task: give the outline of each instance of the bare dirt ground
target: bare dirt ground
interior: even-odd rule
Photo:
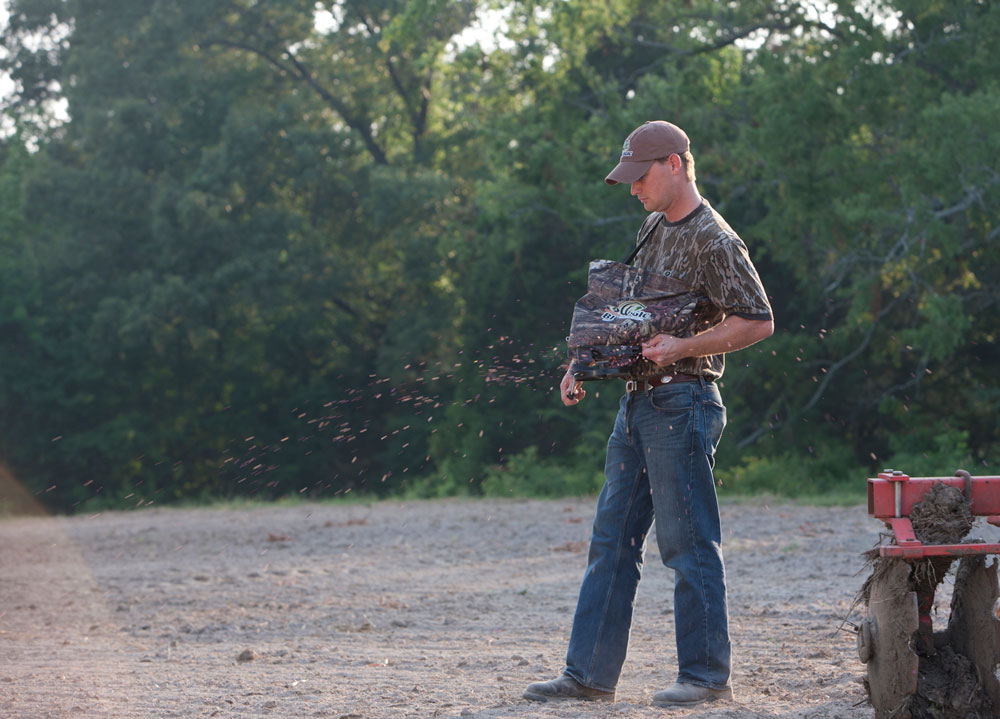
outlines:
[[[854,635],[838,629],[867,573],[861,553],[874,545],[882,524],[867,517],[864,507],[828,508],[749,503],[722,505],[734,654],[735,701],[676,711],[652,708],[649,698],[674,680],[672,575],[661,565],[651,539],[637,605],[628,659],[614,704],[538,704],[520,698],[527,683],[555,677],[561,670],[578,586],[585,567],[593,499],[546,501],[453,501],[141,511],[61,518],[0,519],[0,716],[7,718],[90,717],[324,717],[363,719],[407,717],[648,717],[869,718]]]

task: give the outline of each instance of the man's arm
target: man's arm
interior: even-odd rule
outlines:
[[[664,334],[657,335],[642,344],[644,357],[661,367],[665,367],[685,358],[706,356],[738,351],[770,336],[773,332],[774,326],[772,320],[752,320],[730,314],[723,322],[697,335],[685,338],[679,338]]]

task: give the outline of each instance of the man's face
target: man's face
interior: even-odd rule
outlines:
[[[677,191],[678,178],[673,166],[679,163],[679,156],[673,155],[665,160],[656,161],[642,177],[631,184],[631,194],[639,199],[647,212],[660,211],[664,212],[673,204]]]

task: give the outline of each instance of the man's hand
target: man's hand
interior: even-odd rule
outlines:
[[[562,401],[565,406],[572,406],[578,403],[586,394],[582,387],[582,383],[576,381],[571,372],[567,371],[562,380],[560,386],[560,394]]]
[[[687,356],[683,341],[671,335],[665,334],[659,334],[642,343],[642,356],[660,367],[666,367]]]

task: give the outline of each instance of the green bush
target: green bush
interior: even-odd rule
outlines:
[[[790,451],[774,456],[744,456],[739,462],[726,466],[717,466],[716,477],[720,485],[720,494],[773,494],[791,498],[806,497],[835,493],[864,496],[865,480],[870,474],[870,470],[857,462],[847,445],[832,443],[824,447],[816,447],[806,456]]]
[[[592,438],[585,438],[574,449],[571,455],[573,461],[568,463],[564,457],[552,458],[539,458],[537,447],[532,446],[512,457],[503,464],[489,468],[481,487],[483,495],[494,497],[551,497],[587,495],[597,493],[604,483],[603,466],[603,444],[595,444]]]
[[[401,485],[403,494],[408,499],[429,499],[451,497],[465,497],[473,494],[475,489],[474,484],[467,479],[458,479],[456,474],[443,474],[436,473],[414,477],[410,483]]]
[[[968,445],[969,435],[967,431],[936,427],[928,427],[892,437],[890,446],[893,451],[890,466],[911,476],[952,476],[956,469],[966,469],[974,473],[976,461],[972,454]]]

